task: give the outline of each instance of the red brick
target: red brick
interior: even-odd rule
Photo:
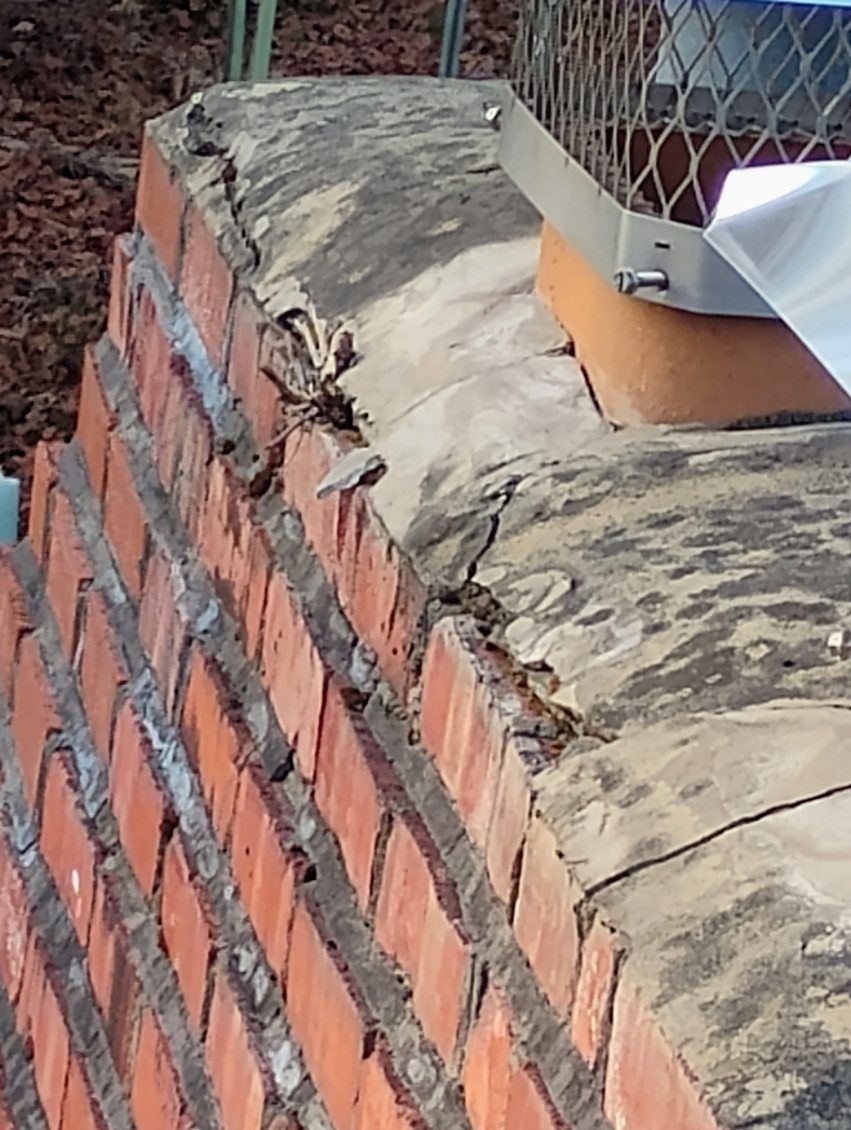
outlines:
[[[555,1110],[536,1071],[528,1065],[526,1067],[516,1070],[512,1076],[506,1121],[506,1128],[522,1128],[522,1130],[570,1130]]]
[[[267,593],[268,578],[273,569],[273,551],[266,532],[256,518],[251,501],[229,464],[220,459],[214,459],[210,468],[204,516],[200,541],[200,553],[226,609],[239,623],[246,641],[246,652],[254,659],[258,650]]]
[[[182,390],[186,412],[182,427],[182,447],[171,490],[171,496],[191,541],[197,545],[202,539],[208,480],[208,470],[212,455],[213,441],[211,425],[202,408],[197,392],[182,382]],[[182,380],[183,372],[178,372],[177,380]]]
[[[196,647],[192,655],[181,723],[181,729],[187,749],[198,771],[206,801],[211,813],[213,825],[221,843],[225,842],[233,818],[239,771],[249,752],[250,735],[245,726],[231,717],[228,693],[223,674],[213,660]]]
[[[131,1107],[136,1130],[179,1130],[187,1124],[180,1121],[183,1107],[178,1079],[168,1044],[153,1013],[147,1008],[142,1016],[137,1056],[133,1072]]]
[[[30,502],[28,535],[35,557],[44,566],[47,552],[53,489],[58,479],[58,459],[65,445],[60,442],[47,443],[42,441],[36,446]]]
[[[213,458],[208,474],[207,491],[199,548],[200,555],[214,582],[217,592],[231,615],[236,615],[238,603],[237,592],[244,590],[248,579],[247,573],[246,550],[252,521],[248,496],[241,487],[230,464],[220,458]]]
[[[106,1125],[98,1108],[95,1098],[91,1095],[79,1061],[76,1055],[71,1055],[67,1087],[62,1110],[62,1130],[106,1130]]]
[[[260,656],[269,582],[273,569],[273,552],[264,528],[259,525],[252,528],[248,549],[246,570],[247,582],[239,599],[237,614],[243,632],[246,656],[253,661]]]
[[[188,1013],[196,1034],[200,1033],[207,978],[212,950],[212,933],[209,919],[198,888],[192,879],[179,834],[175,834],[165,853],[161,916],[164,945],[174,967],[185,999]]]
[[[372,524],[370,507],[365,492],[355,490],[339,493],[334,557],[328,562],[323,559],[327,571],[335,584],[340,602],[351,621],[353,592],[358,584],[369,588],[369,595],[375,615],[385,618],[389,615],[395,595],[395,580],[391,582],[390,591],[383,587],[377,588],[369,566],[376,563],[368,561],[370,548],[376,549],[378,558],[385,547],[375,547],[368,531]],[[361,635],[361,623],[353,623],[357,633]],[[307,504],[315,509],[316,504],[310,499]],[[361,564],[365,570],[358,576]]]
[[[417,845],[412,829],[401,820],[394,824],[386,850],[376,914],[375,934],[379,943],[409,974],[417,969],[432,887],[431,875],[424,855]]]
[[[141,288],[137,304],[132,337],[130,369],[136,385],[142,416],[151,432],[158,435],[166,396],[171,379],[172,361],[172,348],[161,323],[154,298],[146,288]]]
[[[13,679],[17,656],[19,639],[30,626],[26,597],[12,566],[8,550],[0,550],[0,688],[7,701],[11,699]]]
[[[97,881],[94,898],[88,948],[88,969],[94,995],[102,1013],[106,1016],[109,1011],[117,959],[116,950],[121,944],[113,901],[107,894],[109,880],[102,874]]]
[[[307,541],[319,558],[328,577],[335,583],[340,565],[338,554],[338,532],[345,529],[346,517],[352,501],[351,492],[335,492],[322,499],[316,497],[317,487],[336,463],[343,457],[347,450],[336,436],[317,427],[298,428],[286,442],[283,487],[285,500],[301,515]]]
[[[251,425],[255,442],[261,451],[280,433],[284,426],[279,387],[265,373],[263,340],[272,330],[262,325],[262,315],[254,308],[246,313],[242,305],[237,305],[234,323],[234,331],[228,367],[228,379],[240,400],[243,413]],[[248,297],[244,305],[254,305]]]
[[[420,1130],[425,1125],[414,1108],[411,1098],[405,1091],[395,1074],[386,1051],[382,1048],[373,1053],[363,1064],[353,1130]]]
[[[617,1130],[657,1130],[661,1125],[667,1130],[718,1130],[718,1125],[692,1084],[688,1070],[670,1048],[664,1036],[635,990],[621,978],[615,997],[613,1024],[605,1086],[604,1106],[606,1115]]]
[[[116,432],[110,436],[104,506],[104,528],[126,586],[131,596],[137,600],[141,597],[144,564],[148,534],[148,522],[145,509],[134,482],[129,451],[123,438]]]
[[[101,873],[97,887],[88,950],[89,976],[102,1014],[112,1056],[120,1077],[129,1084],[134,1060],[140,1014],[141,991],[129,934],[119,912],[115,888],[120,879],[115,876]]]
[[[337,576],[338,593],[345,612],[360,638],[374,650],[383,674],[398,695],[406,699],[412,677],[411,656],[417,641],[420,621],[425,605],[425,591],[408,560],[399,553],[366,495],[353,495],[346,525],[338,530],[340,565]]]
[[[45,745],[49,736],[61,729],[51,686],[41,657],[39,645],[32,635],[25,635],[21,641],[14,685],[14,704],[12,728],[14,742],[25,794],[31,808],[35,807]]]
[[[315,799],[321,813],[338,840],[346,869],[362,911],[366,910],[370,899],[372,868],[381,823],[385,809],[379,795],[378,780],[390,778],[390,769],[362,717],[352,715],[335,683],[329,682],[318,746]]]
[[[436,761],[445,782],[452,782],[452,792],[458,791],[459,764],[463,751],[455,746],[453,728],[458,724],[453,715],[459,713],[460,685],[465,670],[459,671],[461,644],[457,627],[453,619],[445,618],[436,624],[428,641],[423,669],[423,698],[420,707],[420,736],[427,751]],[[469,701],[463,704],[469,710]]]
[[[180,464],[180,457],[183,445],[185,424],[190,411],[185,383],[186,379],[185,373],[186,363],[183,358],[174,357],[172,361],[172,371],[163,391],[162,413],[157,430],[153,435],[155,461],[160,482],[167,493],[171,494],[174,478]]]
[[[336,586],[340,602],[360,638],[375,651],[383,673],[397,693],[406,697],[413,671],[410,662],[425,601],[425,591],[405,558],[398,552],[363,491],[336,492],[324,499],[316,498],[316,486],[347,451],[336,438],[316,427],[298,429],[289,440],[286,451],[284,485],[285,499],[301,513],[307,540],[319,557],[328,576]]]
[[[110,798],[122,845],[142,891],[150,898],[154,885],[161,842],[166,802],[160,787],[152,771],[153,753],[132,700],[127,699],[117,715],[110,762]]]
[[[225,336],[233,289],[232,274],[202,213],[197,206],[191,204],[187,219],[186,241],[181,272],[180,289],[184,302],[214,365],[220,367],[223,360]]]
[[[42,853],[69,914],[81,943],[85,948],[91,923],[97,853],[94,838],[85,816],[77,802],[77,780],[70,763],[70,755],[58,750],[50,760],[46,781],[40,845]]]
[[[115,418],[108,405],[102,388],[98,363],[93,348],[89,347],[85,350],[76,435],[86,463],[91,487],[98,500],[102,500],[104,491],[108,446],[111,433],[115,425]]]
[[[139,633],[141,641],[156,675],[167,711],[171,715],[174,708],[180,673],[180,662],[186,636],[186,625],[177,605],[177,582],[170,560],[158,550],[152,557],[146,572],[146,580],[139,615]]]
[[[241,773],[231,849],[232,866],[241,899],[270,965],[279,977],[284,977],[293,907],[295,880],[295,864],[283,847],[282,838],[289,830],[274,806],[273,799],[264,788],[261,771],[249,764]]]
[[[307,908],[300,902],[295,911],[289,963],[286,1000],[291,1029],[302,1049],[307,1067],[335,1130],[350,1130],[357,1093],[365,1031],[360,1009],[344,974],[324,944]]]
[[[84,586],[92,580],[92,569],[78,534],[75,518],[69,501],[65,493],[55,492],[51,524],[49,556],[47,571],[46,590],[57,625],[66,658],[69,662],[73,662],[76,646],[76,629],[80,596]]]
[[[526,739],[506,738],[496,791],[495,804],[488,832],[486,849],[488,873],[494,890],[507,905],[512,899],[521,850],[529,821],[531,806],[531,794],[526,770],[520,751],[520,743]]]
[[[416,670],[413,662],[416,650],[421,640],[421,630],[427,599],[426,587],[415,571],[412,564],[395,545],[391,545],[388,568],[396,577],[396,592],[393,609],[386,631],[386,639],[379,652],[379,660],[387,680],[401,697],[407,698]]]
[[[229,465],[220,459],[214,459],[209,472],[204,517],[201,524],[200,553],[226,609],[238,621],[246,642],[246,652],[253,659],[257,655],[267,594],[268,578],[273,569],[273,551],[267,534],[256,518],[251,500]]]
[[[178,275],[183,198],[178,181],[159,150],[150,132],[146,132],[143,141],[136,206],[136,216],[138,223],[149,239],[157,256],[170,279],[175,283]]]
[[[170,376],[163,393],[161,413],[153,436],[156,465],[160,481],[187,527],[192,541],[197,543],[205,528],[197,523],[204,510],[208,488],[208,470],[212,448],[212,431],[202,403],[193,383],[188,364],[183,357],[175,355],[172,359]]]
[[[235,395],[239,398],[241,410],[251,425],[257,446],[262,449],[279,433],[282,425],[280,392],[273,381],[260,370],[263,360],[261,351],[264,332],[264,318],[248,292],[244,291],[238,295],[235,306],[233,334],[228,365],[228,381]]]
[[[40,940],[34,931],[31,931],[27,940],[20,989],[15,1009],[16,1028],[24,1042],[30,1038],[40,1006],[41,997],[44,991],[45,969]]]
[[[513,1041],[510,1012],[504,996],[492,986],[485,995],[479,1014],[468,1039],[462,1081],[466,1108],[473,1130],[505,1130],[509,1127],[523,1127],[524,1123],[506,1123],[512,1069]]]
[[[104,599],[98,591],[90,591],[87,597],[79,675],[82,695],[88,721],[95,745],[105,763],[109,762],[116,700],[119,690],[127,681],[127,672],[117,650]]]
[[[576,907],[581,897],[580,889],[559,856],[554,836],[539,818],[531,824],[524,851],[517,904],[514,919],[515,935],[553,1008],[564,1018],[569,1017],[574,998],[578,973],[579,941]]]
[[[107,327],[109,336],[116,348],[123,356],[126,352],[130,331],[131,304],[130,283],[130,273],[132,265],[132,240],[128,234],[121,234],[114,240]]]
[[[61,1130],[62,1107],[69,1067],[69,1049],[70,1043],[68,1029],[50,978],[45,976],[37,1014],[33,1016],[32,1034],[33,1052],[33,1068],[36,1086],[47,1123],[51,1130]]]
[[[613,931],[597,917],[583,943],[578,984],[572,1018],[572,1042],[591,1068],[596,1065],[604,1049],[607,1034],[606,1030],[614,987],[618,953],[617,942]]]
[[[216,979],[206,1043],[206,1062],[221,1111],[224,1130],[260,1130],[264,1104],[264,1088],[259,1065],[250,1044],[245,1021],[224,972],[220,972]]]
[[[433,893],[429,905],[420,962],[415,981],[413,1004],[427,1037],[432,1040],[446,1063],[451,1065],[455,1051],[462,1005],[469,971],[469,959],[468,946]]]
[[[436,853],[421,826],[399,820],[394,826],[388,843],[376,915],[375,936],[384,950],[399,963],[412,982],[414,1008],[426,1035],[435,1045],[447,1064],[453,1060],[469,964],[468,947],[456,924],[459,911],[445,880],[435,881]]]
[[[241,401],[240,407],[250,423],[254,426],[253,416],[248,407],[259,371],[261,340],[265,320],[250,291],[243,289],[237,293],[234,302],[234,318],[232,339],[227,370],[227,381],[235,397]]]
[[[24,971],[28,932],[29,908],[26,889],[18,869],[13,863],[9,853],[9,846],[5,838],[0,838],[0,977],[7,996],[13,1003],[17,998]]]
[[[472,649],[461,636],[454,620],[447,619],[438,624],[434,630],[428,647],[422,681],[421,736],[426,749],[435,760],[444,782],[457,804],[462,818],[474,843],[485,847],[496,801],[505,735],[502,720],[486,687],[487,677]]]
[[[284,577],[276,572],[270,580],[262,654],[264,682],[281,728],[295,751],[299,767],[304,777],[312,781],[315,771],[316,751],[327,676],[320,657],[314,645],[305,622],[295,604]]]

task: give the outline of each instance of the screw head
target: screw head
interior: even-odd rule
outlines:
[[[631,295],[640,290],[649,289],[661,291],[666,291],[670,285],[666,272],[658,269],[637,270],[629,267],[622,267],[617,270],[612,278],[616,289],[621,293]]]
[[[483,110],[485,121],[494,128],[498,128],[502,112],[502,106],[497,104],[485,103]]]

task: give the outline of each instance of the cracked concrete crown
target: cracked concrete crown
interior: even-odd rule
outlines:
[[[851,847],[851,715],[844,700],[849,668],[826,647],[830,631],[849,622],[846,550],[851,524],[840,507],[851,486],[851,427],[843,425],[733,433],[651,430],[612,435],[595,415],[574,362],[559,353],[560,333],[533,295],[538,219],[495,166],[497,140],[481,111],[499,92],[493,85],[358,79],[219,88],[201,98],[202,123],[220,155],[194,155],[184,107],[151,127],[235,266],[272,318],[309,296],[323,318],[345,317],[355,327],[361,361],[345,378],[368,438],[389,469],[372,494],[387,527],[428,581],[456,587],[470,578],[488,590],[502,611],[498,633],[542,695],[615,735],[615,741],[579,743],[537,781],[539,806],[559,833],[562,850],[628,940],[627,965],[668,1035],[698,1075],[717,1113],[730,1127],[817,1128],[851,1126],[851,914],[847,861]],[[219,180],[225,159],[236,174],[226,201]]]

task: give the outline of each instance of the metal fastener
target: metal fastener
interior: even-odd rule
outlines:
[[[640,290],[649,289],[663,291],[669,289],[669,280],[666,272],[658,269],[641,270],[625,267],[617,270],[614,275],[615,288],[622,294],[633,294]]]
[[[492,128],[497,129],[499,128],[502,111],[502,106],[498,104],[485,103],[483,107],[483,113],[485,120]]]

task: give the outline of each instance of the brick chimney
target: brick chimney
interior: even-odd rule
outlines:
[[[610,421],[620,426],[644,423],[722,426],[737,423],[759,424],[845,415],[851,410],[851,399],[809,351],[779,320],[769,317],[725,316],[690,312],[621,293],[551,224],[545,223],[542,234],[538,286],[542,298],[569,335],[602,411]]]
[[[495,166],[496,138],[480,109],[490,85],[353,79],[220,87],[147,127],[134,230],[116,242],[107,333],[86,353],[77,433],[71,443],[39,446],[27,538],[0,558],[0,1125],[35,1130],[707,1130],[744,1125],[839,1130],[847,1124],[847,836],[851,815],[843,749],[849,740],[845,663],[825,637],[848,617],[844,527],[834,505],[851,465],[846,428],[717,435],[697,430],[612,434],[588,401],[582,376],[533,290],[539,218]],[[566,265],[543,264],[542,286]]]

